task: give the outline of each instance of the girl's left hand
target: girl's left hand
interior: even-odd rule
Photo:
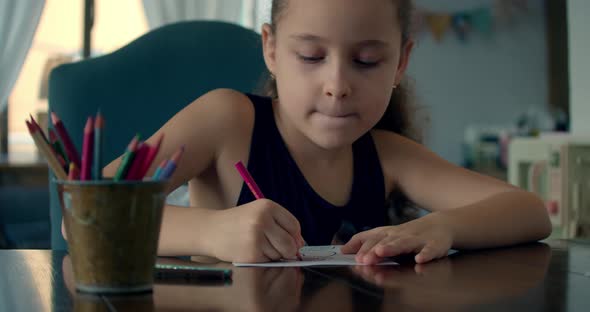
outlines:
[[[415,259],[416,263],[423,263],[446,256],[453,242],[451,229],[442,222],[440,222],[435,214],[432,214],[400,225],[379,227],[354,235],[348,243],[341,248],[342,253],[348,254],[353,253],[357,253],[355,258],[358,263],[369,264],[376,264],[380,262],[385,258],[411,253],[416,253]]]

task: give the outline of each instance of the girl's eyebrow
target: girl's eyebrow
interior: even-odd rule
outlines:
[[[307,33],[303,33],[299,34],[293,34],[288,37],[297,41],[302,41],[318,43],[325,43],[329,41],[328,39],[315,35]],[[376,39],[368,39],[370,40],[365,40],[355,43],[354,42],[354,46],[359,47],[367,47],[386,48],[391,45],[387,42]]]
[[[301,33],[303,34],[293,34],[289,36],[289,38],[294,39],[298,41],[320,42],[324,42],[328,41],[326,39],[319,36],[305,33]]]

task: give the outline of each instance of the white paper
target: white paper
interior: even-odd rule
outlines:
[[[243,267],[291,267],[314,266],[342,266],[367,265],[355,262],[355,254],[342,254],[340,250],[341,246],[339,245],[332,245],[328,246],[305,246],[300,249],[302,260],[282,260],[273,262],[261,263],[233,263],[234,266]],[[387,261],[376,264],[379,265],[398,265],[398,263],[393,261]]]

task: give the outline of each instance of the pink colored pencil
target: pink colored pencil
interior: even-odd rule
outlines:
[[[93,154],[94,142],[94,121],[93,117],[88,117],[87,122],[84,129],[83,146],[82,155],[82,162],[80,176],[80,180],[84,181],[92,179],[91,171]]]
[[[40,132],[41,136],[45,142],[51,145],[44,131],[36,121],[30,113],[29,115],[31,120],[31,124]]]
[[[78,168],[81,168],[79,155],[63,123],[55,113],[51,111],[51,117],[53,125],[59,136],[62,142],[67,155],[70,161],[75,163]]]
[[[146,143],[142,142],[138,148],[130,168],[125,179],[128,180],[141,180],[143,176],[140,176],[140,172],[142,169],[144,161],[151,147]]]
[[[261,199],[265,198],[263,194],[254,180],[246,168],[241,161],[238,161],[235,165],[235,166],[242,178],[249,188],[251,192],[252,192],[256,199]]]
[[[37,127],[35,127],[31,122],[27,121],[26,122],[27,127],[36,145],[39,152],[44,156],[47,161],[49,166],[54,173],[58,179],[65,180],[67,179],[67,175],[64,169],[59,162],[53,149],[42,139]]]
[[[140,171],[138,179],[143,179],[143,178],[149,170],[160,148],[164,135],[160,135],[156,142],[154,146],[150,147],[150,148],[143,162],[143,165],[141,171]]]

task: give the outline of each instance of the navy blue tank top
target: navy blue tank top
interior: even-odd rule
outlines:
[[[316,193],[307,181],[289,152],[275,123],[271,98],[247,94],[255,109],[255,117],[247,168],[265,196],[289,210],[300,222],[303,237],[308,245],[329,245],[334,236],[343,227],[348,232],[344,236],[348,238],[356,232],[388,224],[383,173],[377,151],[370,133],[365,134],[353,144],[353,160],[354,166],[352,187],[348,203],[343,206],[334,206]],[[245,183],[243,183],[237,205],[241,205],[256,200]]]

